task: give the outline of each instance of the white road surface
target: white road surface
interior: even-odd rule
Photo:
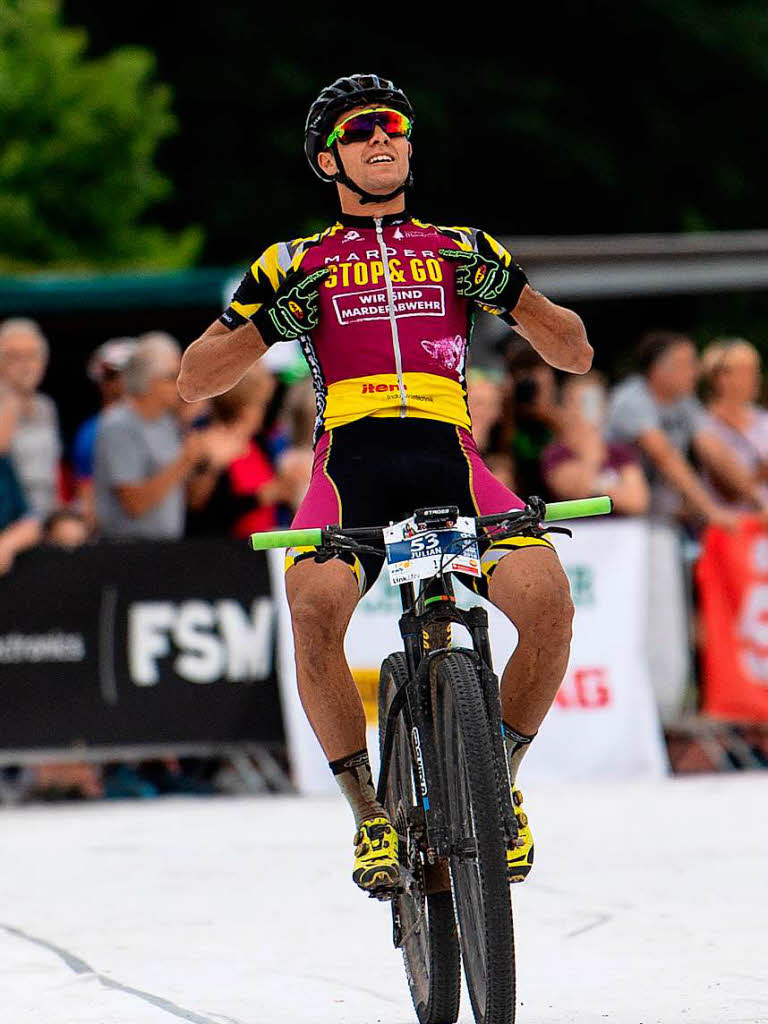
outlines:
[[[169,800],[0,810],[0,1023],[5,1024],[325,1024],[406,1024],[414,1020],[399,955],[391,946],[389,908],[366,899],[350,882],[352,821],[342,801],[265,797]],[[525,799],[537,839],[537,867],[528,882],[515,888],[520,1024],[753,1024],[768,1021],[768,774],[530,790]],[[465,996],[460,1021],[473,1019]]]

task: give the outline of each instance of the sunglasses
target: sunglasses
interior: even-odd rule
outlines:
[[[338,124],[329,135],[326,142],[326,148],[330,148],[336,140],[345,145],[350,143],[368,141],[378,125],[390,137],[401,136],[410,137],[412,126],[412,120],[399,111],[389,108],[373,108],[354,113]]]

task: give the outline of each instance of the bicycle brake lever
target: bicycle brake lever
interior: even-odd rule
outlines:
[[[572,531],[568,528],[564,527],[552,526],[548,526],[546,529],[542,530],[542,534],[547,533],[557,533],[566,535],[571,539],[573,535]]]

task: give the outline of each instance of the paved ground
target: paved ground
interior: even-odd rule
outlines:
[[[362,898],[349,881],[352,822],[340,800],[222,798],[0,810],[0,1023],[14,1024],[172,1024],[174,1019],[201,1024],[405,1024],[413,1019],[400,959],[391,946],[389,909]],[[537,866],[528,883],[515,889],[520,1024],[755,1024],[768,1021],[768,782],[768,774],[530,791],[526,802],[537,837]],[[465,997],[460,1021],[473,1020]]]

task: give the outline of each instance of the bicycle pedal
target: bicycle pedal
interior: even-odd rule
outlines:
[[[384,886],[380,886],[368,891],[368,897],[383,902],[389,902],[398,896],[403,894],[405,890],[402,885],[388,885]]]

